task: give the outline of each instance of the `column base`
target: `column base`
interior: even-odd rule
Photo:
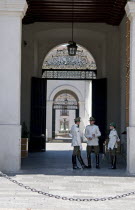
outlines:
[[[135,173],[135,127],[128,127],[127,130],[127,169],[128,173],[134,175]]]
[[[19,170],[21,165],[21,126],[19,125],[0,125],[0,171],[5,172],[15,172]]]

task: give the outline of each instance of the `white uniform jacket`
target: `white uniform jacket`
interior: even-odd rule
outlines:
[[[81,137],[80,130],[77,124],[74,124],[71,128],[71,130],[69,134],[70,137],[72,137],[72,144],[70,145],[75,146],[80,146],[80,149],[82,149]]]
[[[120,140],[118,136],[117,132],[114,128],[112,131],[111,129],[109,136],[108,149],[113,149],[118,147],[117,141],[118,143]]]
[[[86,125],[85,132],[85,136],[87,139],[88,141],[87,141],[87,145],[90,146],[98,146],[99,145],[99,141],[98,137],[102,136],[101,135],[101,133],[98,126],[96,125],[88,125],[87,127]],[[88,139],[88,138],[92,138],[92,140],[89,140]],[[95,137],[91,136],[94,134],[95,134]]]

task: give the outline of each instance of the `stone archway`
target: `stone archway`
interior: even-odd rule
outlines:
[[[79,102],[78,97],[74,92],[69,90],[63,89],[63,90],[58,92],[55,96],[53,100],[52,115],[52,137],[56,139],[69,139],[69,132],[71,127],[74,123],[74,121],[75,117],[79,117]]]
[[[77,96],[78,98],[80,111],[80,115],[82,119],[82,122],[80,127],[83,129],[86,124],[86,117],[88,120],[88,118],[91,114],[92,109],[91,104],[92,90],[91,81],[92,79],[96,79],[96,63],[94,58],[90,52],[85,48],[80,45],[78,45],[77,55],[72,57],[68,55],[67,47],[66,43],[59,45],[55,47],[45,56],[42,68],[43,72],[42,77],[43,78],[47,79],[49,85],[47,87],[47,113],[49,116],[46,121],[47,125],[48,137],[52,139],[52,131],[51,127],[52,121],[52,111],[53,101],[56,94],[61,91],[66,90],[74,92]],[[90,108],[87,108],[90,110],[86,110],[86,106],[88,107],[88,103]],[[84,89],[88,89],[88,93],[87,95],[87,91]],[[77,80],[81,80],[79,82],[79,84]],[[87,106],[86,103],[86,99],[87,101]]]
[[[84,129],[85,123],[85,98],[84,98],[79,90],[80,89],[78,89],[72,85],[64,84],[66,85],[61,85],[56,88],[53,89],[50,95],[47,96],[47,121],[46,121],[48,137],[50,140],[52,137],[52,123],[53,115],[52,117],[53,112],[52,114],[53,108],[53,102],[56,96],[62,92],[64,92],[64,91],[72,93],[78,100],[79,110],[80,115],[82,119],[81,129]]]

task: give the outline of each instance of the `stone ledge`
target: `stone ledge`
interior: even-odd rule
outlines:
[[[23,18],[27,10],[28,6],[26,0],[1,0],[0,3],[0,15],[16,16],[21,16],[19,17]]]
[[[130,22],[133,18],[134,16],[135,18],[135,2],[131,1],[132,2],[127,2],[126,7],[125,5],[125,9],[127,16],[130,20]]]

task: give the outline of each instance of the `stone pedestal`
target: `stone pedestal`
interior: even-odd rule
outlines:
[[[135,2],[131,1],[129,2],[128,2],[125,8],[127,15],[130,20],[130,79],[129,96],[129,126],[127,130],[127,169],[130,174],[135,174]]]
[[[20,169],[20,148],[21,140],[20,142],[21,137],[20,114],[20,96],[21,74],[21,39],[22,19],[25,13],[27,8],[27,4],[25,0],[1,0],[0,3],[0,171],[16,171]]]

